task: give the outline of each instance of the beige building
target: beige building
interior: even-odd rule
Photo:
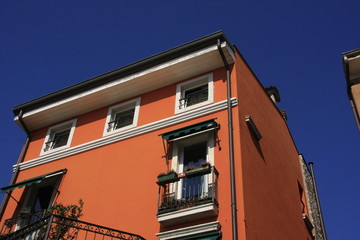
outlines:
[[[359,130],[360,132],[360,49],[356,49],[349,51],[342,54],[343,56],[343,62],[347,83],[347,89],[350,101],[351,106],[355,116],[356,122]]]

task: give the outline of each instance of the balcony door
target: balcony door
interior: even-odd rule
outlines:
[[[213,165],[213,133],[206,133],[195,136],[190,137],[179,141],[174,145],[173,154],[173,169],[175,169],[179,172],[185,172],[187,169],[192,168],[200,167],[202,162],[209,162]],[[208,175],[204,175],[191,178],[186,177],[181,179],[177,184],[177,186],[174,190],[176,194],[176,199],[183,199],[200,198],[208,193]]]
[[[193,168],[200,167],[202,162],[207,162],[207,153],[208,149],[207,145],[207,141],[203,141],[205,142],[201,142],[185,146],[183,150],[183,171]],[[186,178],[182,179],[181,194],[181,199],[197,198],[201,196],[207,192],[207,187],[206,180],[205,176],[198,176],[191,178]]]
[[[40,219],[44,216],[46,210],[47,210],[51,207],[56,194],[57,190],[61,177],[62,176],[58,176],[43,180],[41,183],[31,185],[27,190],[25,194],[26,194],[25,200],[22,207],[20,211],[20,220],[17,224],[20,228],[32,223]]]

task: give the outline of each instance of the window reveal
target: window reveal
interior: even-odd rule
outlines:
[[[76,121],[77,120],[72,120],[49,128],[45,141],[43,149],[41,153],[42,154],[47,152],[51,152],[52,150],[65,148],[70,146],[71,139],[75,129]]]

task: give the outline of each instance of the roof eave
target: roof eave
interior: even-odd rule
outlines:
[[[217,39],[227,42],[229,47],[233,50],[233,45],[226,37],[222,31],[219,31],[214,33],[192,41],[181,45],[171,49],[149,57],[125,66],[84,81],[35,99],[15,106],[13,109],[14,115],[17,116],[22,109],[25,113],[26,112],[60,100],[80,93],[81,92],[97,87],[122,77],[138,72],[173,59],[209,46],[216,43]]]

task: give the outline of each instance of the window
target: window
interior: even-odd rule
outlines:
[[[213,148],[214,144],[213,137],[213,132],[206,132],[208,133],[201,134],[197,136],[194,136],[177,141],[176,140],[174,144],[173,157],[172,168],[177,170],[179,173],[184,172],[189,169],[194,168],[200,167],[203,162],[208,162],[213,166]],[[200,176],[189,178],[182,178],[177,184],[177,188],[174,184],[177,199],[203,198],[209,196],[209,191],[208,187],[210,183],[208,174]]]
[[[72,136],[73,136],[76,124],[76,120],[72,120],[67,122],[54,126],[50,128],[49,129],[46,136],[43,148],[40,155],[55,151],[63,149],[69,147],[71,142]]]
[[[30,186],[28,186],[24,192],[24,199],[21,203],[20,214],[16,223],[16,229],[18,229],[33,223],[37,221],[43,217],[48,209],[52,206],[54,200],[57,193],[60,182],[63,176],[66,172],[66,168],[52,173],[41,176],[42,180],[38,183],[34,183]]]
[[[177,85],[176,100],[176,104],[175,113],[178,113],[199,107],[213,102],[213,74],[209,74]]]
[[[140,98],[137,98],[137,99],[126,102],[109,108],[104,135],[105,135],[122,130],[129,129],[127,128],[135,127],[137,124],[138,117],[140,105]]]

